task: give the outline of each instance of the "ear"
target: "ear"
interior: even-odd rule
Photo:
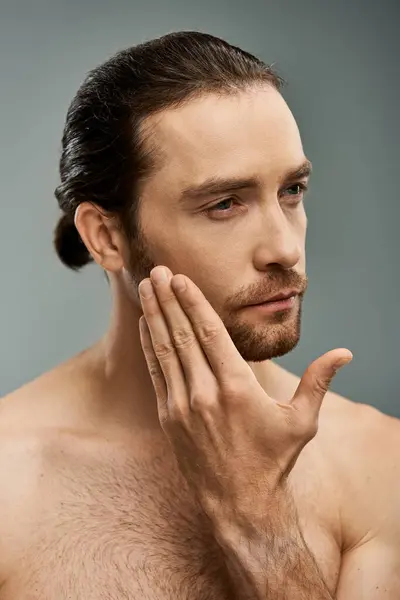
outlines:
[[[92,203],[88,202],[84,202],[78,206],[75,215],[75,225],[83,241],[95,262],[105,270],[113,272],[121,270],[124,266],[124,256],[126,256],[126,240],[117,217],[106,212]]]

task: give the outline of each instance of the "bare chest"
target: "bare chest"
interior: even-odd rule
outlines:
[[[148,463],[109,461],[69,464],[59,464],[57,469],[45,474],[37,492],[40,496],[34,516],[28,525],[20,551],[17,568],[0,593],[1,600],[173,600],[224,600],[234,598],[220,551],[214,540],[208,523],[195,502],[184,480],[168,459],[159,457]],[[310,484],[299,497],[307,542],[315,555],[327,583],[334,591],[339,571],[340,555],[336,543],[321,517],[321,510],[316,509],[317,492],[319,507],[323,501],[319,487]]]

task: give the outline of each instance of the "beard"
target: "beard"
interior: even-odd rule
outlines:
[[[224,319],[225,326],[237,349],[246,362],[261,362],[285,355],[292,351],[297,345],[300,339],[301,331],[302,296],[298,296],[296,300],[296,305],[288,311],[278,311],[267,318],[259,320],[257,324],[247,322],[235,315]]]
[[[225,302],[224,308],[220,309],[213,307],[223,322],[235,346],[242,357],[247,362],[261,362],[285,355],[294,349],[300,340],[301,326],[302,301],[307,288],[307,277],[291,269],[285,269],[275,264],[270,269],[261,289],[259,284],[255,287],[237,292]],[[290,310],[278,311],[255,321],[246,320],[243,316],[241,309],[246,305],[256,303],[280,290],[293,288],[299,291],[295,304]],[[139,298],[138,287],[141,280],[150,277],[150,272],[158,263],[154,262],[151,251],[151,245],[147,242],[143,233],[139,232],[133,244],[130,255],[129,270],[130,282],[138,300]]]

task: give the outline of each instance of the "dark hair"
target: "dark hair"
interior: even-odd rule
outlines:
[[[73,269],[79,269],[92,259],[74,224],[74,214],[78,205],[85,201],[92,202],[101,210],[118,217],[125,233],[133,240],[139,233],[138,215],[141,188],[146,179],[160,163],[162,158],[151,138],[151,131],[146,125],[146,117],[168,108],[176,107],[205,93],[234,93],[251,85],[268,83],[280,91],[283,80],[266,64],[251,54],[221,39],[205,33],[191,31],[171,33],[121,51],[101,65],[90,71],[74,98],[68,110],[63,134],[60,167],[61,182],[54,192],[60,207],[64,213],[56,227],[54,241],[57,254],[63,263]]]

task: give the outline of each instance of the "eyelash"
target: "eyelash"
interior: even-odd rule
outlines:
[[[206,208],[203,212],[210,215],[214,211],[220,214],[224,214],[225,213],[229,214],[229,210],[222,210],[218,211],[217,207],[221,204],[230,200],[235,201],[237,200],[233,195],[222,200],[210,207]],[[305,194],[308,190],[308,185],[303,182],[299,182],[295,184],[286,189],[290,189],[294,187],[300,187],[300,193],[292,195],[292,197],[297,198]],[[301,201],[297,201],[290,204],[293,206],[298,205]]]

